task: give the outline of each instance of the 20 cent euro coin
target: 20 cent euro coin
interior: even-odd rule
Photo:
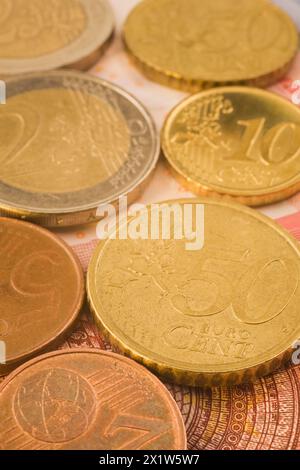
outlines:
[[[288,15],[268,0],[200,0],[144,0],[137,5],[128,16],[124,28],[124,39],[127,50],[136,64],[149,78],[164,84],[185,90],[192,91],[223,84],[248,84],[265,87],[276,81],[286,73],[297,53],[298,47],[298,35],[296,26]]]

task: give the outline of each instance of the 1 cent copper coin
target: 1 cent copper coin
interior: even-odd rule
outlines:
[[[4,375],[21,363],[45,350],[62,337],[73,324],[77,317],[82,305],[84,297],[84,282],[83,273],[79,262],[70,249],[59,238],[47,231],[31,224],[11,219],[0,218],[0,340],[2,355],[6,358],[0,357],[0,375]]]
[[[0,387],[0,449],[13,450],[102,450],[177,450],[186,448],[186,435],[182,418],[175,402],[165,387],[148,371],[131,360],[118,355],[98,350],[80,350],[54,352],[35,359],[16,370]]]

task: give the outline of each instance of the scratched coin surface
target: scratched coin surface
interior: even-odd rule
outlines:
[[[287,14],[267,0],[242,0],[238,2],[234,0],[144,0],[130,13],[124,28],[124,38],[126,47],[134,61],[149,78],[177,88],[193,91],[218,84],[253,84],[264,87],[282,77],[290,66],[298,50],[298,35],[296,27]]]
[[[84,284],[83,273],[78,261],[69,248],[57,237],[45,230],[31,224],[11,219],[0,218],[0,343],[6,354],[6,364],[0,363],[0,375],[4,375],[21,363],[33,356],[38,354],[53,345],[67,332],[77,318],[83,302],[84,294]]]
[[[0,214],[32,219],[41,225],[52,226],[64,226],[94,221],[97,217],[97,208],[102,204],[115,202],[119,196],[126,194],[132,199],[138,196],[141,188],[151,174],[156,164],[159,153],[159,141],[153,121],[147,111],[131,96],[121,89],[108,82],[77,72],[61,71],[44,74],[34,74],[21,78],[12,79],[7,82],[7,103],[0,108]]]
[[[300,109],[279,96],[269,92],[252,88],[240,87],[224,87],[200,93],[186,99],[171,111],[165,123],[162,133],[162,148],[173,175],[186,187],[197,194],[204,195],[223,195],[230,196],[242,203],[254,206],[272,203],[291,196],[300,190]]]
[[[47,0],[2,0],[1,4],[0,19],[1,30],[0,37],[0,78],[26,73],[44,71],[64,67],[70,67],[82,70],[90,68],[100,57],[113,34],[114,24],[113,14],[109,3],[105,0]]]
[[[73,350],[67,351],[59,351],[39,357],[16,370],[0,387],[0,449],[11,450],[151,450],[186,450],[186,434],[182,418],[175,402],[163,384],[144,368],[130,360],[118,355],[98,350]]]
[[[300,337],[300,313],[299,309],[300,293],[300,244],[275,223],[252,209],[233,203],[202,198],[167,202],[164,210],[173,208],[176,215],[172,220],[173,228],[176,220],[176,231],[164,229],[165,234],[171,233],[170,240],[159,239],[111,239],[101,243],[93,255],[88,273],[88,294],[91,307],[98,324],[113,344],[121,351],[139,361],[170,381],[186,385],[213,386],[251,381],[276,369],[291,355],[292,344]],[[149,206],[145,213],[128,222],[129,233],[141,232],[143,225],[154,216]],[[190,234],[191,220],[198,233],[194,245],[189,246],[186,239],[180,239],[178,230],[183,227],[183,233]],[[160,227],[167,227],[167,214],[161,212]],[[201,250],[202,233],[204,229],[204,245]]]

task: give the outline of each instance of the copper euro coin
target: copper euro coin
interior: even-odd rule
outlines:
[[[10,219],[0,218],[0,358],[0,375],[4,375],[21,363],[49,348],[54,346],[67,333],[79,314],[84,298],[84,282],[82,269],[76,257],[63,241],[51,233],[32,224]]]
[[[11,450],[178,450],[186,449],[186,435],[182,418],[175,402],[163,384],[144,368],[132,361],[108,352],[93,350],[72,350],[57,352],[40,357],[16,370],[0,387],[0,449]]]

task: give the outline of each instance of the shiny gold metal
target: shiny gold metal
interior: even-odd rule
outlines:
[[[35,225],[11,219],[0,218],[0,340],[5,345],[6,357],[5,363],[0,362],[0,376],[6,374],[27,360],[49,349],[58,343],[70,330],[77,318],[84,300],[84,281],[83,272],[79,262],[70,248],[66,246],[64,242],[50,232]]]
[[[281,78],[289,68],[297,52],[298,46],[298,35],[296,27],[286,13],[267,0],[200,0],[143,0],[130,14],[124,26],[124,40],[129,53],[138,67],[151,79],[170,86],[189,91],[197,91],[204,88],[225,84],[245,84],[265,87]]]
[[[1,11],[0,60],[0,78],[6,78],[10,76],[33,72],[40,72],[63,67],[75,68],[81,70],[86,70],[96,63],[102,54],[113,34],[114,24],[113,13],[107,0],[66,0],[62,1],[52,0],[4,0]]]
[[[300,109],[282,98],[272,93],[258,89],[243,87],[218,88],[191,96],[173,109],[166,120],[162,133],[162,148],[172,173],[186,188],[199,195],[219,195],[233,198],[242,203],[252,206],[268,204],[287,198],[300,190]]]
[[[211,387],[251,381],[276,369],[291,357],[292,344],[300,337],[300,244],[274,222],[253,210],[234,203],[203,198],[174,201],[165,203],[169,208],[179,206],[183,215],[176,231],[182,225],[188,214],[193,215],[194,228],[196,222],[195,213],[204,209],[204,247],[196,251],[187,251],[186,238],[175,240],[174,232],[170,240],[155,240],[111,239],[101,243],[95,252],[89,266],[87,284],[89,301],[97,323],[116,347],[169,381],[186,385]],[[139,220],[138,225],[150,213],[150,206]]]
[[[7,81],[7,103],[0,108],[0,214],[32,220],[48,227],[73,225],[97,220],[97,209],[101,204],[115,202],[120,195],[128,194],[130,201],[138,196],[156,164],[159,154],[159,141],[153,121],[147,111],[129,94],[112,84],[94,77],[75,72],[60,71],[43,74],[33,74]]]
[[[186,450],[186,434],[183,421],[177,405],[164,385],[144,368],[130,360],[115,354],[98,350],[80,350],[59,351],[42,356],[22,366],[7,378],[0,387],[0,450],[167,450]]]

